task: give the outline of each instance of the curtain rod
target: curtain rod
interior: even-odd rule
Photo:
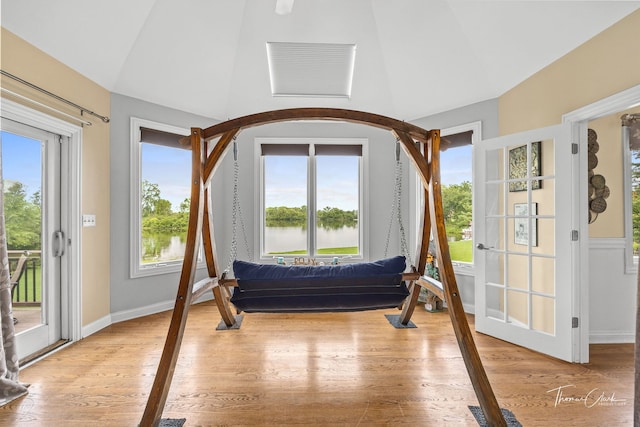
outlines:
[[[39,102],[14,92],[2,87],[0,90],[13,96],[29,102],[54,112],[61,115],[79,122],[84,125],[92,126],[92,122],[83,119],[66,113],[58,110],[45,104]]]
[[[88,109],[44,89],[3,70],[0,70],[0,74],[7,77],[19,82],[29,87],[47,95],[57,100],[67,104],[79,110],[80,110],[81,114],[86,113],[94,116],[100,119],[105,123],[110,123],[110,118],[96,113]]]

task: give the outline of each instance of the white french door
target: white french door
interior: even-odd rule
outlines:
[[[35,354],[61,340],[62,335],[61,300],[62,261],[66,250],[66,237],[61,225],[62,215],[61,208],[64,195],[62,189],[61,151],[68,148],[67,138],[14,121],[2,119],[3,176],[5,185],[5,216],[8,246],[10,257],[18,257],[26,251],[29,256],[27,268],[14,293],[14,313],[18,353],[20,358]]]
[[[572,226],[573,211],[572,200],[572,171],[577,163],[569,139],[570,128],[565,124],[482,141],[474,147],[474,229],[476,272],[475,290],[476,300],[475,324],[477,331],[563,360],[572,361],[572,332],[578,323],[572,312],[572,294],[574,287],[572,251],[578,237]]]

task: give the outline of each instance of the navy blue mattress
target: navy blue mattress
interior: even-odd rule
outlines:
[[[233,264],[234,274],[238,284],[233,293],[231,301],[238,310],[249,312],[320,312],[357,311],[396,307],[400,305],[410,293],[401,277],[406,265],[405,256],[396,257],[365,263],[319,266],[260,264],[236,260]]]

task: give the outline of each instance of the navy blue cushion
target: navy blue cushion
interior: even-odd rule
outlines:
[[[273,264],[259,264],[242,261],[235,261],[233,266],[238,285],[234,290],[231,300],[238,310],[249,312],[306,312],[329,311],[354,311],[396,307],[402,303],[409,293],[402,278],[402,273],[406,267],[405,257],[398,256],[373,262],[330,266],[288,266]]]

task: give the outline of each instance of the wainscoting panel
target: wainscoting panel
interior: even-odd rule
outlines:
[[[625,240],[621,238],[592,238],[589,242],[589,309],[590,343],[635,343],[636,289],[636,274],[625,274]]]

